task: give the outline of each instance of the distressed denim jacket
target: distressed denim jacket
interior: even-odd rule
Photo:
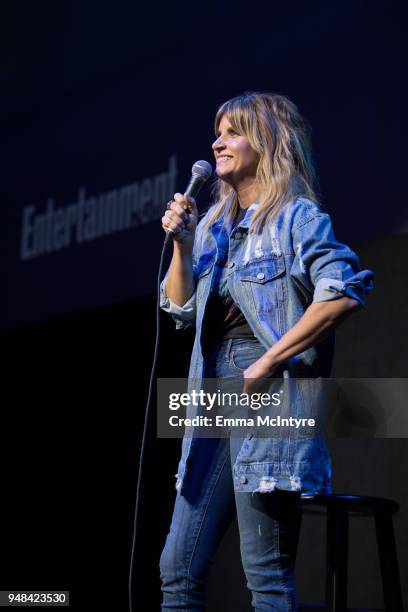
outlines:
[[[248,233],[250,221],[258,203],[252,204],[239,224],[230,232],[222,215],[204,235],[203,224],[211,208],[197,226],[193,252],[194,293],[183,306],[175,305],[166,295],[165,289],[167,274],[160,285],[160,307],[174,317],[177,330],[193,324],[196,330],[189,371],[190,386],[199,387],[204,375],[203,341],[206,329],[206,305],[226,256],[230,273],[227,278],[229,292],[241,310],[257,339],[267,350],[297,323],[311,303],[332,300],[344,295],[357,300],[363,307],[367,293],[373,289],[373,273],[360,267],[357,255],[347,246],[337,241],[334,234],[330,217],[313,202],[302,196],[285,207],[273,223],[266,224],[260,234]],[[267,492],[277,488],[302,491],[304,495],[330,493],[330,457],[322,436],[309,436],[272,438],[258,438],[248,435],[244,440],[233,469],[235,491]],[[326,340],[288,359],[283,368],[283,376],[286,380],[301,379],[304,384],[288,393],[288,409],[294,416],[310,418],[313,414],[316,388],[308,384],[308,380],[330,376],[334,344],[334,333]],[[193,434],[183,438],[182,453],[178,468],[176,489],[183,493],[188,485],[189,475],[199,441]],[[197,414],[190,410],[189,417]]]

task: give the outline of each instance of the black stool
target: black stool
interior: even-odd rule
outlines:
[[[347,574],[348,552],[348,522],[349,516],[374,516],[383,588],[385,612],[403,612],[402,597],[393,525],[392,514],[399,511],[399,506],[394,500],[372,497],[348,495],[337,495],[333,494],[306,498],[301,497],[302,512],[309,514],[327,514],[326,547],[326,594],[324,606],[300,606],[299,610],[316,610],[323,609],[329,612],[347,612]]]

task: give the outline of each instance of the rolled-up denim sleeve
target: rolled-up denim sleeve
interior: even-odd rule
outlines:
[[[176,324],[176,329],[184,329],[187,327],[195,325],[196,313],[196,288],[191,296],[183,306],[180,306],[171,301],[168,297],[165,289],[168,272],[167,272],[160,286],[160,308],[172,316]]]
[[[337,241],[335,237],[330,216],[326,213],[318,212],[292,230],[293,246],[295,255],[290,274],[299,285],[308,292],[313,294],[313,302],[319,302],[331,300],[344,296],[352,298],[359,302],[360,306],[364,306],[366,296],[373,288],[374,274],[369,270],[362,270],[357,255],[346,245]]]
[[[185,304],[180,306],[171,301],[166,294],[166,283],[168,271],[160,285],[160,308],[172,316],[176,324],[176,329],[184,329],[190,326],[195,326],[196,316],[196,307],[197,263],[199,259],[202,246],[202,234],[205,220],[204,216],[197,225],[192,256],[193,275],[195,284],[195,288],[192,294]]]

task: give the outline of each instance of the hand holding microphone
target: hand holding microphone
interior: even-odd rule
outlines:
[[[166,233],[165,244],[172,235],[174,240],[181,245],[193,245],[194,241],[195,230],[197,225],[198,213],[195,198],[198,194],[205,183],[212,175],[212,168],[210,164],[204,160],[200,160],[195,163],[192,168],[192,175],[184,195],[177,193],[174,195],[174,199],[167,204],[167,209],[162,219],[162,226]]]
[[[172,201],[168,203],[166,212],[162,218],[162,226],[165,231],[170,233],[176,242],[185,245],[193,244],[194,240],[195,230],[197,225],[198,211],[194,198],[180,193],[175,193]]]

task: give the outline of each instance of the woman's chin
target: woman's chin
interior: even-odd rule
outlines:
[[[223,169],[217,169],[216,167],[215,172],[219,179],[220,179],[227,183],[232,185],[233,180],[232,173],[227,172],[222,170]]]

